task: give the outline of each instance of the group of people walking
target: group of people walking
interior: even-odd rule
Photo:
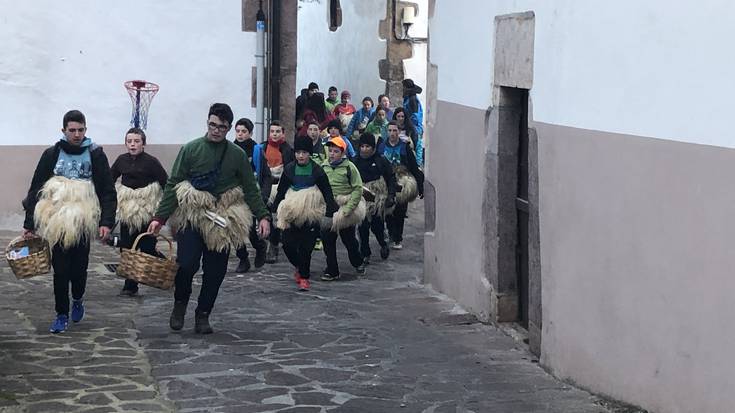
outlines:
[[[402,135],[399,123],[376,116],[364,124],[360,121],[353,137],[343,134],[342,120],[335,116],[325,124],[317,118],[302,122],[292,147],[285,139],[283,126],[275,120],[269,125],[267,142],[257,143],[252,139],[253,123],[244,117],[235,123],[235,137],[231,142],[226,139],[235,118],[229,105],[215,102],[209,109],[205,134],[181,147],[169,175],[156,158],[145,152],[146,134],[142,129],[130,128],[125,135],[126,154],[120,155],[110,167],[104,151],[87,137],[86,117],[75,109],[64,114],[61,139],[42,154],[23,203],[27,215],[23,225],[25,238],[40,236],[51,245],[56,315],[49,329],[53,333],[65,332],[69,323],[83,320],[90,241],[96,237],[105,240],[118,222],[120,229],[120,248],[131,248],[135,239],[144,234],[137,247],[145,253],[156,255],[155,238],[164,224],[169,226],[176,237],[178,271],[175,278],[174,303],[169,322],[172,330],[183,329],[194,277],[201,265],[203,276],[194,316],[194,331],[201,334],[213,333],[209,318],[226,273],[230,250],[240,259],[236,272],[247,272],[251,266],[245,241],[249,240],[255,250],[254,267],[277,262],[280,246],[294,269],[294,280],[299,290],[310,290],[312,252],[321,244],[328,262],[320,280],[333,282],[341,277],[337,257],[337,238],[341,239],[357,275],[364,275],[372,255],[369,236],[372,231],[380,247],[380,258],[388,259],[391,248],[400,250],[408,203],[423,195],[423,176],[411,135]],[[138,284],[126,279],[121,295],[136,296]]]

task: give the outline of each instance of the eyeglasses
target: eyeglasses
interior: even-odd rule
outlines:
[[[79,132],[83,133],[86,131],[86,127],[81,127],[83,128],[68,128],[67,131],[71,133],[75,133]]]
[[[216,129],[220,131],[221,132],[225,132],[229,130],[230,126],[225,124],[219,124],[212,122],[208,122],[208,126],[210,130],[214,130]]]

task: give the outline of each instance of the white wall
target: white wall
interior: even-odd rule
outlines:
[[[0,0],[0,40],[0,114],[0,129],[15,132],[0,134],[0,145],[47,145],[59,136],[63,114],[70,109],[81,109],[87,117],[89,136],[99,143],[119,143],[130,122],[131,102],[123,86],[124,80],[143,79],[159,84],[161,89],[151,105],[148,127],[149,142],[156,144],[183,143],[204,132],[208,107],[213,101],[231,104],[236,116],[255,116],[250,104],[251,67],[254,63],[255,34],[241,32],[241,0],[188,1],[160,0],[155,1],[133,0],[121,2],[35,0],[31,2]]]
[[[554,2],[538,0],[463,0],[461,8],[456,1],[438,0],[431,26],[431,61],[438,65],[438,99],[483,109],[491,105],[494,15],[533,10],[536,16],[535,70],[532,96],[535,120],[555,124],[735,148],[735,139],[728,124],[731,95],[735,95],[735,54],[730,53],[730,41],[735,33],[732,18],[735,13],[735,3],[725,0],[673,3],[663,0],[646,1],[624,0],[613,2],[599,0],[580,2]]]
[[[341,0],[342,14],[342,25],[334,32],[329,32],[328,2],[324,0],[299,1],[298,22],[298,51],[296,89],[298,93],[312,81],[316,82],[325,96],[330,86],[335,85],[340,92],[345,89],[351,92],[353,104],[359,108],[361,99],[365,96],[370,96],[375,100],[378,95],[385,93],[385,82],[380,79],[378,62],[386,57],[386,42],[379,37],[379,22],[386,17],[386,0]]]

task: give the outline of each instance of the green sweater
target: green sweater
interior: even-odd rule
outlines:
[[[270,216],[264,204],[251,167],[245,152],[235,144],[226,140],[216,143],[209,141],[205,136],[196,139],[188,143],[181,148],[174,163],[165,188],[163,196],[155,215],[157,219],[164,222],[179,207],[174,187],[179,183],[190,178],[214,170],[222,155],[226,144],[228,149],[222,162],[220,176],[214,189],[210,191],[213,195],[217,196],[233,188],[240,186],[243,190],[245,201],[255,216],[259,219]]]
[[[332,166],[327,159],[321,165],[328,177],[331,188],[335,197],[342,195],[350,195],[350,200],[344,207],[345,213],[349,213],[356,208],[359,203],[362,196],[363,188],[363,183],[358,169],[350,160],[344,159],[340,164],[335,167]]]

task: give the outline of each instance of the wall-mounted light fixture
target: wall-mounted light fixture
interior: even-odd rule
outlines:
[[[426,41],[426,38],[415,38],[409,35],[409,30],[416,21],[417,13],[417,8],[413,5],[405,5],[400,10],[400,26],[398,26],[396,21],[399,17],[399,12],[397,4],[399,0],[393,0],[393,25],[394,37],[398,40],[403,40],[413,42],[419,42]],[[401,30],[400,35],[395,31]]]

